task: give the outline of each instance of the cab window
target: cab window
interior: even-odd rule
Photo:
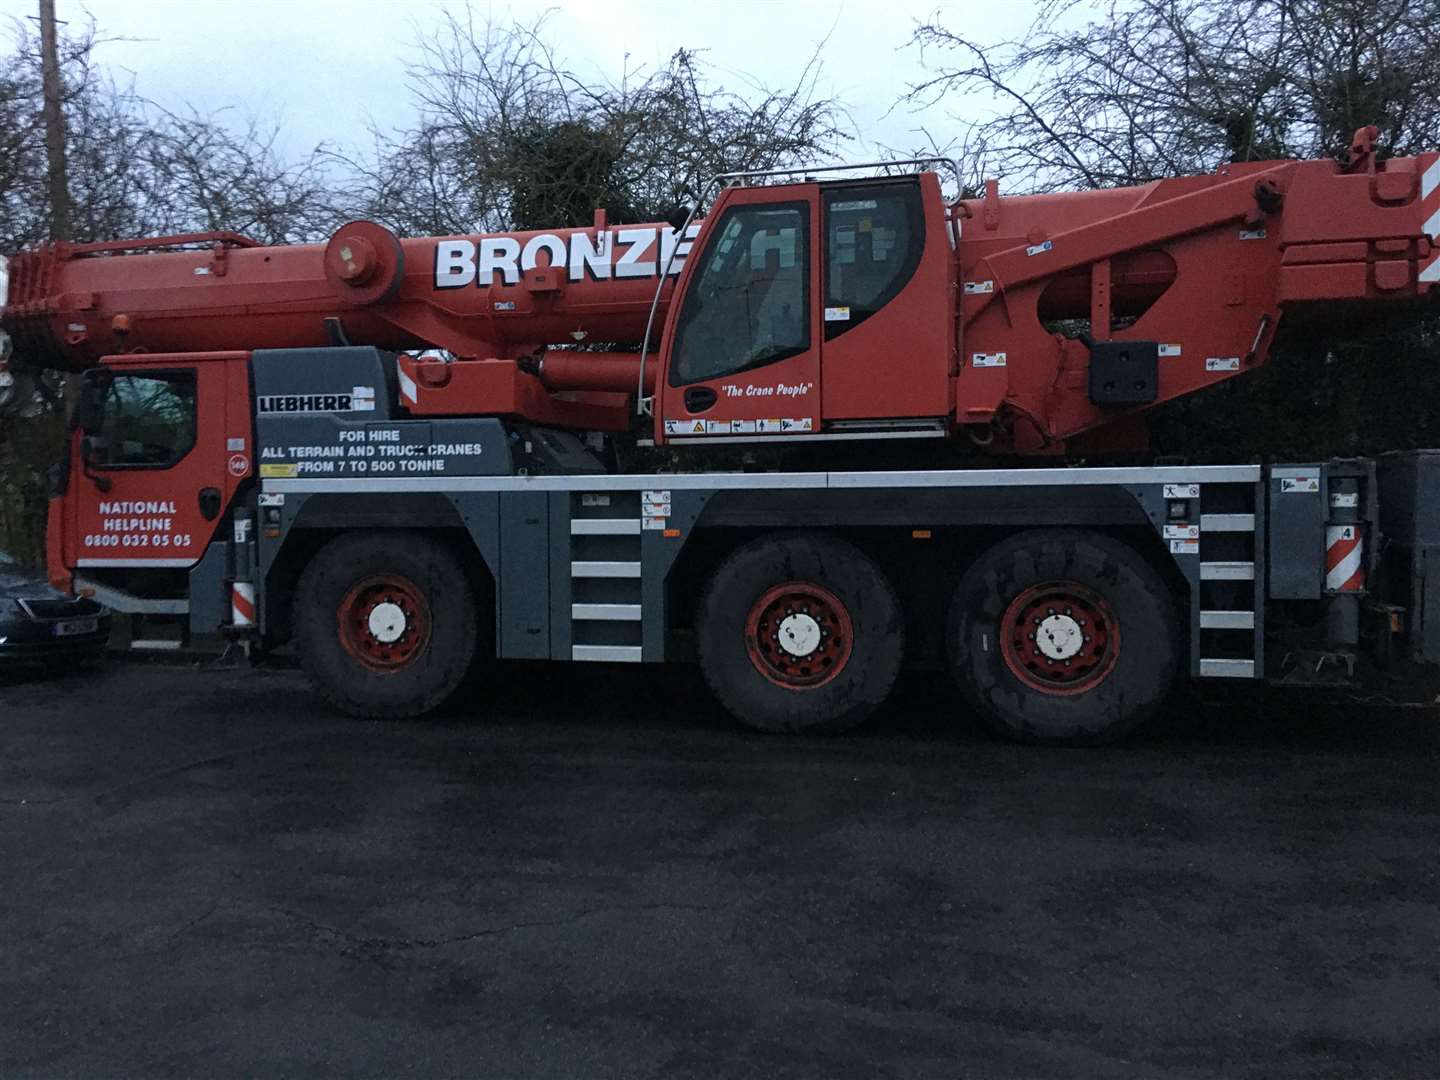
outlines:
[[[824,339],[831,340],[867,320],[898,294],[914,274],[923,251],[923,217],[919,186],[913,182],[873,186],[849,185],[827,191],[824,198],[826,253]]]
[[[732,207],[721,216],[682,306],[670,370],[670,384],[675,386],[721,377],[802,354],[810,348],[808,203],[798,202]]]
[[[142,375],[116,374],[106,392],[103,418],[94,465],[111,468],[164,467],[178,462],[194,446],[196,433],[196,387],[194,373],[149,373]]]

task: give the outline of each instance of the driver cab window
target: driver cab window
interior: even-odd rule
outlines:
[[[152,373],[144,375],[116,375],[107,390],[97,457],[93,464],[105,467],[150,467],[171,465],[183,458],[194,445],[196,430],[196,389],[194,373]]]
[[[677,329],[670,383],[677,386],[725,376],[801,354],[810,349],[809,289],[808,204],[800,202],[733,207],[725,213],[715,227],[715,239],[705,250],[704,261],[686,297]]]
[[[908,182],[875,186],[845,185],[825,193],[825,339],[831,340],[865,321],[898,295],[917,269],[923,248],[923,212],[918,184]]]

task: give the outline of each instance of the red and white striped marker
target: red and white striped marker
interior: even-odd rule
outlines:
[[[1326,590],[1333,592],[1361,591],[1364,587],[1363,545],[1360,527],[1355,525],[1331,525],[1326,528]]]
[[[1424,224],[1423,232],[1431,238],[1432,251],[1430,256],[1421,262],[1418,279],[1423,283],[1440,283],[1440,154],[1436,154],[1423,171],[1421,177],[1421,205]],[[1421,161],[1432,155],[1423,155]]]
[[[254,627],[256,618],[255,587],[253,583],[236,581],[232,586],[232,625],[238,627]]]

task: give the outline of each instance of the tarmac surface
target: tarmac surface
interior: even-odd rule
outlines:
[[[444,717],[396,725],[352,722],[325,711],[297,672],[221,672],[117,663],[66,681],[0,681],[0,1075],[13,1076],[289,1075],[588,1077],[1433,1076],[1440,1072],[1440,719],[1434,710],[1315,706],[1274,695],[1257,705],[1178,703],[1170,721],[1116,749],[1043,751],[995,742],[955,714],[955,700],[918,675],[863,733],[828,739],[762,737],[734,728],[690,672],[528,667],[478,680]]]

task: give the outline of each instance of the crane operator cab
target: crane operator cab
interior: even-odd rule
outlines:
[[[937,176],[929,172],[909,177],[724,189],[682,277],[662,346],[662,373],[657,390],[657,437],[669,443],[778,440],[866,432],[944,434],[953,403],[954,321],[942,315],[952,303],[955,252]]]

